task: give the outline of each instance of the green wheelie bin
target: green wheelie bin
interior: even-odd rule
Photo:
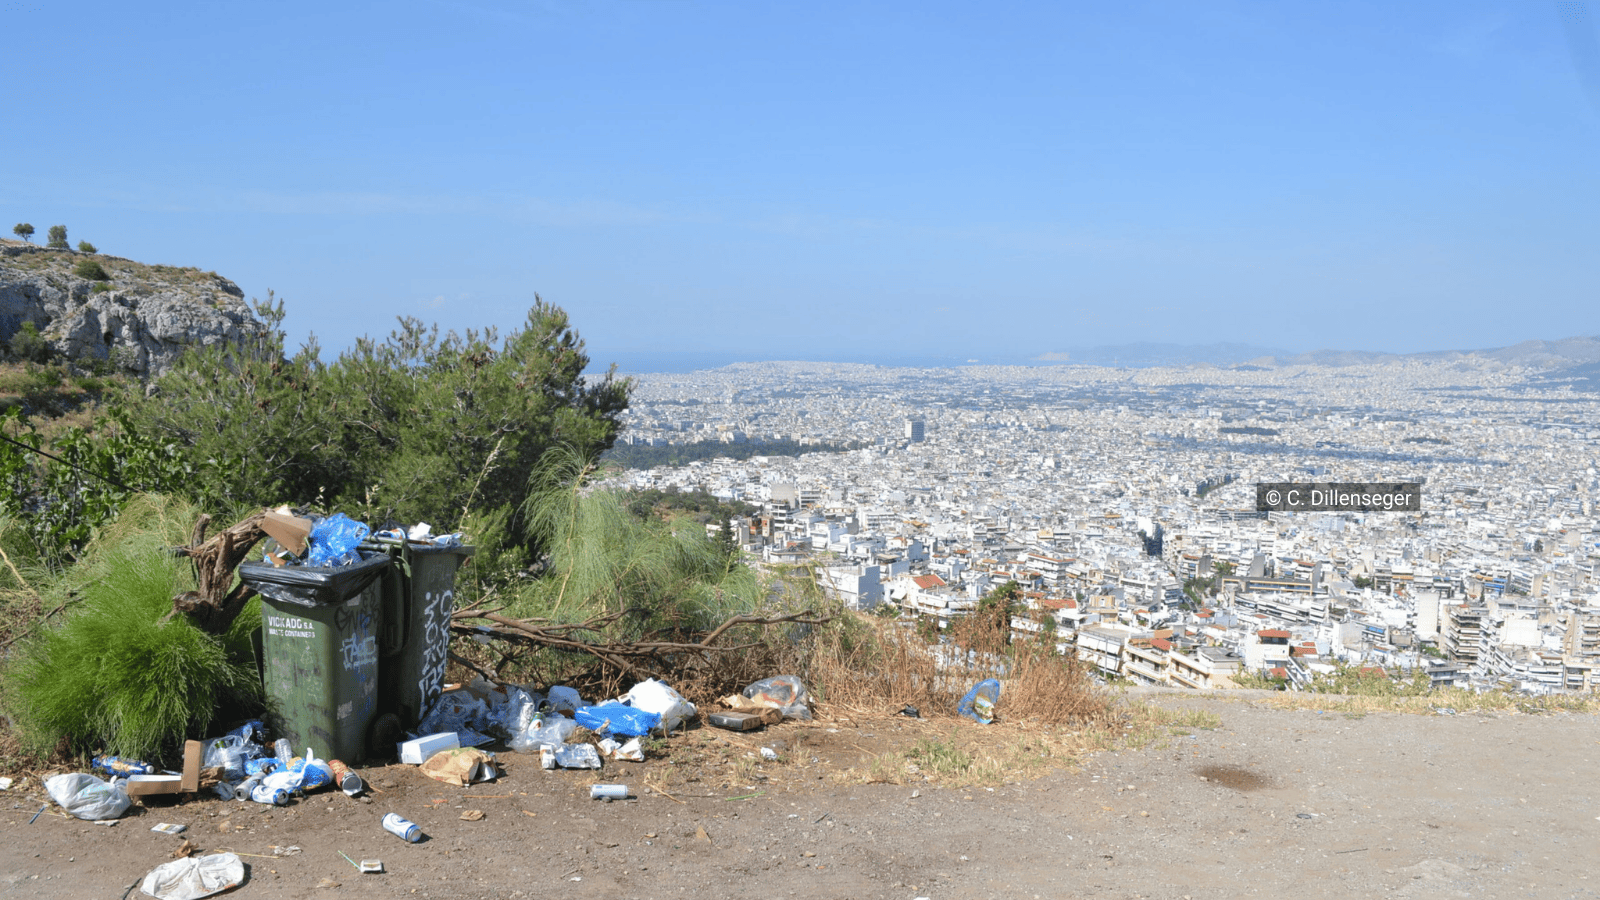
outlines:
[[[261,562],[240,564],[239,577],[261,595],[263,674],[269,724],[301,754],[309,746],[320,758],[357,762],[369,756],[369,731],[379,712],[380,664],[379,632],[382,625],[383,574],[391,567],[391,557],[382,553],[364,553],[361,562],[343,567],[277,566]]]
[[[474,547],[377,540],[363,545],[363,550],[382,549],[394,562],[382,577],[383,606],[380,713],[391,713],[398,717],[402,729],[409,731],[415,727],[441,695],[447,662],[456,573],[462,564],[473,555]]]

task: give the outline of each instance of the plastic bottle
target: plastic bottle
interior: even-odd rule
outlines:
[[[295,755],[292,747],[289,741],[285,738],[280,738],[274,742],[274,753],[277,759],[286,766],[292,761]]]
[[[95,770],[105,773],[108,777],[115,776],[146,775],[155,774],[157,770],[153,765],[142,761],[131,759],[125,759],[115,756],[97,756],[92,759],[91,767]]]
[[[415,843],[420,841],[423,836],[419,827],[414,823],[394,813],[384,815],[382,822],[383,828],[409,842]]]

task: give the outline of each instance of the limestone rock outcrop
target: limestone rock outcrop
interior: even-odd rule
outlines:
[[[224,343],[237,344],[264,334],[265,325],[256,318],[239,287],[224,277],[194,269],[144,264],[118,257],[39,247],[18,241],[0,240],[0,342],[8,342],[25,323],[31,320],[58,356],[78,362],[102,360],[131,375],[146,379],[166,372],[188,348]],[[97,263],[107,279],[87,277],[80,269],[87,263]]]

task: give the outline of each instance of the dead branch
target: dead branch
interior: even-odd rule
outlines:
[[[187,614],[202,628],[214,634],[224,634],[256,592],[242,583],[234,585],[235,570],[265,533],[260,526],[266,511],[261,511],[201,542],[211,519],[203,514],[194,527],[190,546],[179,548],[177,552],[194,560],[198,589],[174,597],[174,611]]]
[[[625,610],[602,614],[578,623],[554,623],[541,618],[517,619],[490,612],[459,610],[452,615],[452,632],[460,636],[480,638],[485,636],[519,646],[541,648],[587,655],[617,670],[643,678],[647,669],[659,669],[668,657],[691,653],[702,657],[751,649],[759,643],[717,644],[718,640],[738,625],[765,627],[780,624],[824,624],[832,618],[809,609],[791,614],[771,616],[743,614],[733,616],[705,634],[699,641],[643,640],[622,641],[584,638],[583,633],[600,634],[603,628],[623,618],[629,611]],[[468,666],[489,677],[475,666]]]

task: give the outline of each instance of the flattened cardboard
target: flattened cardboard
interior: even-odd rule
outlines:
[[[261,526],[264,531],[281,545],[297,556],[305,555],[307,540],[312,528],[311,520],[275,511],[269,511],[264,514]]]
[[[125,786],[125,792],[130,796],[139,796],[159,794],[191,793],[199,790],[201,766],[203,759],[203,745],[201,741],[191,740],[185,742],[184,762],[181,776],[140,776],[129,780]]]

